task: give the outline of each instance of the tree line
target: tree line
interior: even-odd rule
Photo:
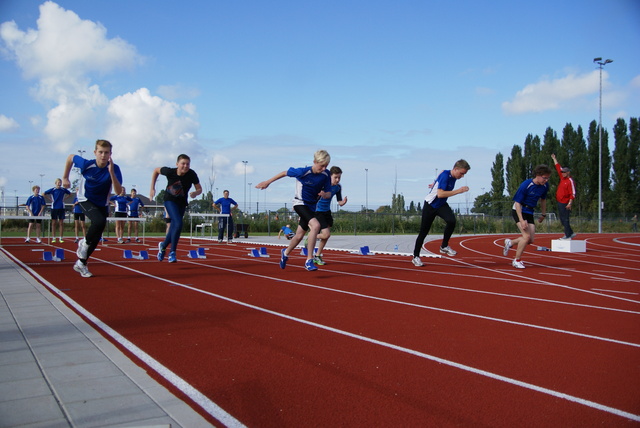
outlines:
[[[511,209],[511,199],[524,179],[530,178],[534,167],[540,164],[546,164],[552,167],[553,172],[550,181],[549,211],[555,209],[555,191],[560,179],[555,172],[550,154],[556,154],[559,164],[571,167],[571,174],[576,183],[576,199],[574,203],[574,213],[585,216],[597,216],[598,210],[599,170],[599,127],[595,120],[590,123],[586,137],[581,126],[575,128],[568,122],[563,129],[561,140],[551,127],[547,128],[542,139],[536,135],[528,134],[522,146],[515,144],[505,164],[503,153],[497,153],[491,169],[492,180],[490,191],[478,196],[474,202],[473,212],[494,215],[507,215]],[[613,128],[614,149],[612,154],[609,147],[609,132],[602,128],[602,188],[603,216],[627,216],[640,212],[640,125],[639,118],[631,118],[628,125],[624,119],[618,118]]]

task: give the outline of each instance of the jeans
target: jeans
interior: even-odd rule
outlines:
[[[559,218],[564,229],[565,237],[570,237],[573,235],[573,231],[570,225],[570,216],[571,210],[567,209],[567,205],[559,202],[557,203],[558,209]]]
[[[183,217],[187,206],[182,206],[172,201],[165,201],[164,204],[165,208],[171,219],[169,230],[163,243],[163,248],[168,248],[171,244],[170,252],[175,252],[180,238],[183,225]]]

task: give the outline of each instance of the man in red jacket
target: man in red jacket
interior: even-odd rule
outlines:
[[[555,154],[550,155],[554,162],[556,170],[559,173],[560,181],[557,188],[556,195],[559,217],[564,228],[565,236],[559,239],[562,240],[570,240],[576,236],[570,225],[570,215],[572,208],[572,204],[575,199],[576,191],[575,182],[571,176],[571,171],[569,167],[562,167],[557,160]]]

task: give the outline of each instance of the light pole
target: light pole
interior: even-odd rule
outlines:
[[[366,203],[365,208],[367,213],[368,211],[368,168],[365,168],[365,174],[366,178],[365,182],[366,190],[365,194],[366,196]]]
[[[40,186],[42,190],[43,184],[43,176],[44,178],[45,174],[39,174],[41,178],[41,186]]]
[[[247,186],[246,179],[246,167],[248,163],[248,161],[242,161],[242,162],[244,165],[244,207],[243,211],[245,214],[247,209],[246,202],[247,202],[246,195],[246,190]]]
[[[251,209],[251,187],[252,183],[248,183],[247,185],[249,189],[249,212]]]
[[[28,194],[30,194],[32,191],[32,186],[33,180],[29,180],[29,190]]]
[[[602,57],[598,57],[593,59],[593,62],[599,65],[600,72],[599,93],[599,123],[598,127],[599,137],[599,161],[598,168],[599,172],[598,189],[598,233],[602,233],[602,70],[605,65],[614,62],[610,59],[602,60]]]

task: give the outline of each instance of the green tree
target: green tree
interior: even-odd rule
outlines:
[[[629,167],[631,175],[632,187],[634,190],[634,194],[632,198],[633,203],[631,207],[632,212],[636,214],[640,211],[640,122],[639,118],[631,118],[629,126]]]
[[[583,185],[587,185],[589,189],[585,189],[587,202],[589,202],[588,208],[589,212],[596,213],[598,209],[597,205],[599,189],[598,183],[599,177],[600,150],[598,125],[595,120],[591,122],[587,139],[588,145],[587,151],[588,153],[588,171],[590,172],[587,176],[586,180],[583,180]],[[610,192],[610,182],[611,160],[610,152],[608,144],[608,132],[603,127],[602,132],[602,198],[606,208]]]
[[[526,177],[524,161],[521,147],[517,145],[514,145],[511,150],[511,154],[506,164],[506,173],[507,193],[512,196],[515,193],[522,182]]]
[[[542,160],[540,138],[536,135],[529,134],[526,138],[524,144],[524,162],[526,177],[530,177],[534,168],[541,163],[545,163],[543,159]]]
[[[498,199],[500,200],[504,198],[505,181],[504,157],[500,151],[496,156],[496,157],[491,169],[492,180],[491,185],[491,195],[493,199]]]
[[[610,202],[614,205],[609,208],[609,211],[620,212],[624,215],[629,212],[634,204],[631,199],[635,193],[632,184],[632,179],[629,168],[631,164],[629,147],[630,141],[625,120],[619,117],[613,129],[615,144],[613,155],[613,193]]]

